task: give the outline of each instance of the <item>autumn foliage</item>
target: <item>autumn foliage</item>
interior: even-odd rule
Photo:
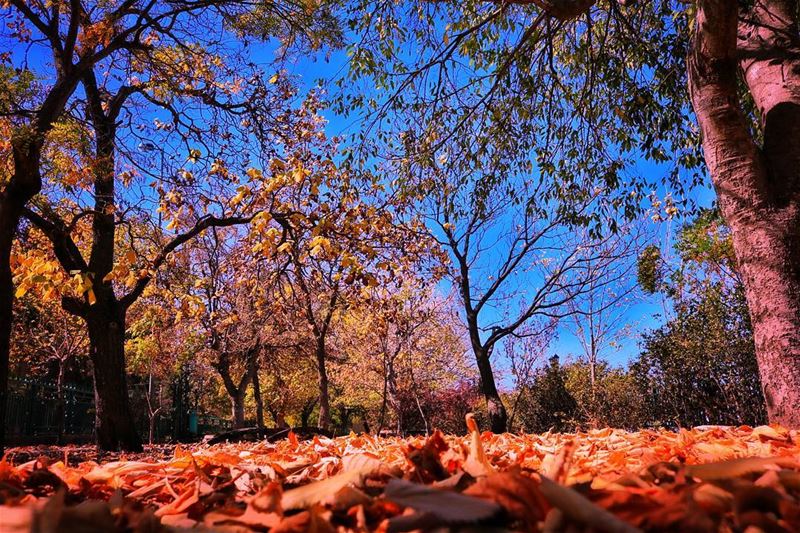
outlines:
[[[738,530],[792,531],[800,527],[797,480],[800,473],[798,433],[775,426],[708,427],[691,430],[629,432],[607,429],[571,434],[520,435],[480,433],[470,417],[468,436],[447,436],[437,431],[430,436],[404,439],[357,435],[301,441],[291,432],[288,438],[272,443],[179,447],[161,461],[147,456],[87,462],[78,449],[64,448],[57,457],[37,457],[18,465],[14,457],[32,457],[36,449],[15,449],[0,465],[4,531],[24,530],[35,523],[91,531],[169,531],[200,527],[216,531],[405,531],[443,527],[499,527],[529,531],[561,531],[574,528],[597,531]]]

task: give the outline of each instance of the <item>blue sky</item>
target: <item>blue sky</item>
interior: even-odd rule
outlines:
[[[622,323],[630,327],[630,335],[622,337],[616,346],[607,348],[602,357],[614,365],[624,366],[638,355],[641,334],[658,327],[664,323],[665,312],[669,313],[669,305],[661,295],[640,295],[632,303],[619,310],[624,314]],[[302,85],[306,88],[311,88],[319,82],[330,87],[330,82],[345,73],[347,66],[347,57],[342,51],[331,55],[330,61],[305,59],[299,60],[292,65],[290,70],[302,79]],[[558,326],[556,335],[547,352],[540,359],[544,362],[551,354],[557,354],[563,358],[570,358],[580,355],[582,351],[579,341],[565,325]],[[661,245],[667,255],[671,246],[671,238],[682,222],[678,219],[664,222],[650,222],[654,243]],[[329,134],[353,134],[358,131],[360,124],[357,116],[342,117],[329,110],[323,113],[329,121]],[[651,177],[653,182],[659,182],[658,178],[668,172],[666,166],[660,166],[641,158],[630,171]],[[714,198],[714,193],[709,187],[692,190],[688,194],[699,206],[709,206]],[[501,383],[509,385],[509,377],[507,373],[507,362],[498,354]],[[668,191],[661,190],[656,192],[661,196]],[[442,290],[450,290],[445,284]]]

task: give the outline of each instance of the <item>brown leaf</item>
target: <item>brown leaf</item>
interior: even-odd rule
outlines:
[[[550,506],[540,491],[538,482],[522,474],[519,469],[507,472],[497,473],[481,478],[472,486],[465,490],[464,494],[494,501],[502,507],[510,516],[532,528],[545,517]]]
[[[318,503],[330,496],[334,494],[342,488],[352,484],[359,484],[365,476],[372,472],[375,466],[374,464],[366,464],[358,468],[343,472],[337,475],[324,480],[308,484],[288,491],[284,493],[281,502],[283,510],[302,509]]]
[[[614,515],[594,504],[576,491],[558,484],[542,476],[540,490],[551,505],[561,510],[568,519],[604,532],[612,533],[632,533],[640,530],[621,520]]]
[[[453,524],[475,522],[486,519],[496,514],[501,509],[497,504],[486,500],[467,495],[445,490],[434,489],[427,486],[413,483],[404,480],[392,479],[388,484],[384,494],[385,498],[393,502],[433,516],[446,524]]]

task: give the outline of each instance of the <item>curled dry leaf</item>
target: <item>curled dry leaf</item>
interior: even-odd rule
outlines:
[[[599,507],[574,490],[556,483],[544,477],[541,477],[540,490],[549,503],[560,510],[567,519],[606,533],[634,533],[640,530],[621,520],[609,512]]]
[[[713,480],[729,479],[742,476],[748,474],[761,472],[773,468],[800,468],[800,461],[787,457],[773,457],[769,458],[759,457],[749,457],[708,464],[692,465],[686,468],[687,475],[699,479],[708,481]]]
[[[331,496],[344,487],[353,484],[360,484],[364,477],[368,475],[375,470],[376,466],[374,463],[369,463],[356,468],[341,473],[335,476],[290,490],[284,493],[281,503],[284,510],[303,509],[318,503]]]
[[[496,471],[486,456],[481,439],[481,435],[477,423],[474,419],[473,415],[470,413],[466,415],[466,422],[470,436],[470,440],[469,455],[463,466],[464,471],[475,477],[479,477],[489,475]]]
[[[384,494],[385,498],[393,502],[433,516],[444,524],[453,524],[475,522],[486,519],[499,512],[500,506],[493,502],[456,492],[437,489],[403,480],[393,479],[387,484]]]

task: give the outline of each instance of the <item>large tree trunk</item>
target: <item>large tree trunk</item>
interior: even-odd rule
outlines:
[[[797,27],[794,17],[794,3],[787,0],[760,0],[739,20],[736,3],[728,0],[699,1],[696,29],[689,59],[689,79],[692,102],[702,131],[704,155],[718,196],[722,213],[731,228],[738,267],[742,275],[753,327],[756,352],[764,395],[770,421],[800,428],[800,69]],[[757,146],[737,95],[739,67],[760,114],[763,145]],[[737,52],[737,32],[740,40]]]
[[[245,409],[244,405],[245,401],[245,388],[230,396],[233,428],[237,429],[245,427]]]
[[[230,354],[223,351],[219,355],[218,360],[214,366],[219,373],[229,397],[231,408],[231,418],[234,429],[244,428],[245,414],[244,405],[246,390],[253,375],[253,367],[249,364],[238,383],[235,383],[231,374],[230,365]]]
[[[5,442],[6,422],[6,410],[8,387],[10,342],[13,320],[13,309],[14,287],[10,264],[10,257],[14,236],[20,216],[21,209],[7,194],[0,198],[0,452],[2,454]]]
[[[92,306],[86,318],[89,333],[90,357],[93,364],[96,416],[96,429],[98,445],[102,450],[111,450],[142,451],[141,441],[135,426],[133,414],[130,408],[126,375],[124,346],[125,320],[124,312],[113,310],[99,300]]]
[[[503,402],[497,390],[488,352],[485,350],[481,350],[475,353],[481,384],[481,389],[487,404],[487,412],[491,431],[495,433],[504,433],[507,429],[507,413]]]
[[[318,370],[319,401],[320,407],[319,406],[318,426],[325,430],[329,430],[331,421],[330,414],[329,391],[329,384],[326,366],[326,350],[324,338],[317,340],[316,355]]]
[[[43,133],[33,138],[12,138],[14,169],[14,173],[0,193],[0,454],[5,446],[6,418],[6,408],[8,392],[10,337],[12,332],[14,288],[10,259],[14,238],[24,207],[30,199],[41,190],[41,178],[39,168]],[[50,124],[43,124],[44,128]]]

